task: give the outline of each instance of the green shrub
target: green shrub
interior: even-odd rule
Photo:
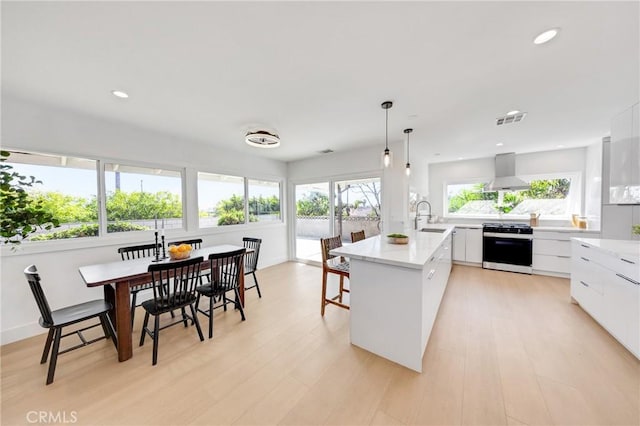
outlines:
[[[76,238],[85,237],[98,236],[98,223],[94,224],[89,224],[50,233],[34,236],[29,240],[36,241]],[[126,222],[116,222],[114,223],[109,223],[107,227],[109,233],[145,230],[151,229],[149,227],[133,224]]]
[[[240,224],[244,224],[244,212],[239,210],[233,210],[222,213],[218,218],[218,226],[231,225]],[[257,222],[258,218],[253,215],[249,215],[249,222]]]

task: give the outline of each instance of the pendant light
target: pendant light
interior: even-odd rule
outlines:
[[[388,111],[394,104],[390,101],[386,101],[381,104],[381,106],[385,111],[386,118],[385,133],[385,148],[383,156],[383,163],[385,168],[390,167],[391,163],[391,154],[388,145]]]
[[[410,176],[411,172],[409,157],[409,137],[411,132],[412,134],[413,130],[414,129],[408,128],[403,131],[407,136],[407,154],[406,173],[407,176]]]

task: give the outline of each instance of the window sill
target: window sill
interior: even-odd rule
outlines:
[[[139,231],[133,232],[114,233],[98,237],[89,237],[31,242],[26,242],[16,246],[4,244],[0,247],[0,256],[18,256],[45,253],[80,250],[84,249],[114,246],[119,246],[149,243],[153,243],[154,237],[154,231]],[[249,230],[286,227],[286,223],[281,221],[276,223],[256,223],[206,228],[202,228],[194,232],[187,232],[183,229],[166,230],[165,238],[166,242],[189,238],[196,238]]]

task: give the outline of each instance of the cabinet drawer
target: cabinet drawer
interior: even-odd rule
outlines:
[[[617,271],[622,275],[636,282],[640,282],[640,261],[637,259],[633,259],[625,257],[615,259],[615,263],[610,266],[610,269]]]
[[[538,239],[534,239],[533,244],[533,254],[563,256],[567,258],[571,256],[571,242],[568,240],[564,241],[554,240]]]
[[[548,231],[538,231],[534,230],[533,236],[535,241],[536,239],[543,240],[556,240],[569,241],[572,236],[570,232]]]
[[[575,257],[585,259],[583,260],[594,262],[598,264],[606,267],[612,269],[613,261],[617,259],[613,256],[596,248],[590,246],[584,243],[577,241],[572,241],[572,251],[571,255]]]
[[[538,254],[534,254],[533,259],[533,269],[537,270],[554,272],[563,273],[570,273],[571,269],[571,259],[570,257]]]
[[[604,292],[603,287],[606,280],[605,271],[600,265],[587,261],[581,258],[573,258],[570,264],[572,281],[575,279],[584,286],[600,294]]]

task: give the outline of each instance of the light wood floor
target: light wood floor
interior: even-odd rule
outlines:
[[[60,357],[54,384],[45,387],[46,366],[38,365],[45,335],[2,346],[2,425],[27,424],[27,412],[37,410],[74,414],[78,424],[176,425],[181,424],[434,424],[441,425],[602,424],[639,425],[640,363],[577,306],[569,303],[569,280],[483,270],[478,268],[455,266],[423,361],[424,374],[418,374],[349,344],[348,311],[329,306],[323,319],[319,313],[321,269],[296,263],[285,263],[258,272],[264,297],[259,300],[254,290],[247,294],[247,322],[241,322],[239,312],[216,313],[213,339],[200,343],[193,328],[172,327],[161,334],[158,366],[151,366],[151,343],[134,349],[134,359],[118,364],[113,346],[105,341]],[[134,343],[139,337],[140,322],[136,323]]]

